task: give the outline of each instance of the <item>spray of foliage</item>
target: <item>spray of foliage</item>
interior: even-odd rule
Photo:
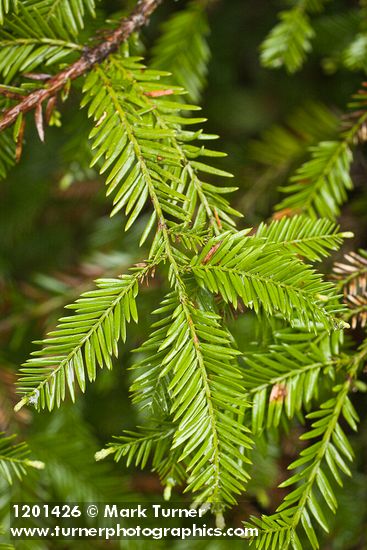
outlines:
[[[366,359],[367,279],[366,251],[352,252],[336,262],[333,276],[325,277],[318,265],[354,234],[337,220],[354,184],[351,169],[366,135],[366,88],[355,93],[339,130],[336,116],[317,103],[289,118],[287,129],[276,125],[249,147],[253,162],[266,167],[266,187],[271,186],[275,174],[283,180],[273,218],[249,227],[231,198],[237,187],[224,186],[223,180],[233,176],[222,167],[225,154],[209,145],[218,136],[205,132],[197,104],[207,78],[210,1],[193,1],[182,5],[164,22],[150,62],[143,61],[136,35],[159,10],[159,0],[139,0],[131,13],[106,18],[92,0],[11,2],[0,0],[0,107],[0,174],[3,179],[14,164],[24,162],[26,133],[35,129],[41,141],[48,142],[49,126],[61,126],[63,102],[69,101],[79,124],[78,140],[79,159],[62,177],[62,186],[71,191],[76,180],[90,177],[104,182],[111,219],[96,231],[96,239],[106,243],[103,231],[130,232],[134,241],[127,258],[114,251],[107,257],[101,253],[80,270],[82,281],[42,277],[42,283],[58,295],[43,302],[46,316],[65,304],[69,312],[56,320],[20,369],[16,388],[20,396],[14,410],[18,416],[28,409],[53,411],[66,432],[69,415],[55,412],[67,399],[77,403],[107,371],[129,367],[133,374],[126,374],[139,426],[122,432],[94,456],[99,461],[112,455],[116,461],[158,473],[165,499],[170,499],[173,488],[188,494],[195,505],[208,504],[220,526],[224,515],[257,482],[253,464],[260,448],[301,425],[299,454],[288,466],[291,475],[281,482],[286,495],[274,513],[252,517],[248,525],[259,527],[260,535],[253,543],[257,548],[319,549],[323,531],[328,533],[340,499],[336,488],[350,474],[354,453],[349,434],[358,430],[359,419],[350,393],[365,389],[360,377]],[[327,15],[328,1],[300,0],[279,15],[279,21],[262,43],[260,60],[266,68],[284,68],[291,73],[300,70]],[[45,464],[27,459],[27,445],[14,443],[3,435],[0,441],[0,472],[9,481]],[[354,15],[361,32],[339,52],[333,52],[334,60],[351,70],[363,70],[366,45],[363,7]],[[236,324],[243,316],[262,328],[252,346],[242,346]],[[86,441],[80,460],[84,463],[93,438],[75,412],[79,441]],[[101,466],[98,462],[85,477],[85,495],[101,494],[88,485]],[[60,469],[55,458],[41,450],[40,458]],[[147,303],[155,318],[149,330],[146,325]],[[19,315],[38,317],[35,306]],[[98,275],[92,289],[88,271]],[[137,352],[133,361],[127,358],[129,351]],[[9,389],[4,400],[14,401]],[[104,32],[94,33],[97,22]],[[80,97],[81,112],[74,97]]]

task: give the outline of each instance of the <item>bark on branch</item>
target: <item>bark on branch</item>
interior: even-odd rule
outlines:
[[[106,37],[103,42],[92,48],[86,48],[79,60],[78,60],[48,80],[46,86],[32,92],[14,106],[4,111],[0,121],[0,132],[12,125],[16,120],[19,114],[28,112],[40,105],[46,100],[54,96],[71,80],[73,80],[87,73],[96,65],[104,61],[109,55],[117,50],[120,44],[126,40],[134,32],[138,30],[147,23],[151,15],[163,0],[139,0],[133,12],[127,17],[122,20],[120,26]]]

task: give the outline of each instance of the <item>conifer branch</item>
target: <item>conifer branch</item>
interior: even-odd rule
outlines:
[[[3,114],[0,120],[0,132],[14,124],[20,114],[24,114],[34,109],[48,99],[58,94],[68,83],[68,82],[88,73],[93,67],[103,62],[109,55],[117,50],[120,44],[126,40],[132,33],[138,30],[147,23],[151,15],[163,0],[140,0],[131,14],[122,20],[118,28],[105,37],[103,42],[92,48],[85,48],[84,52],[80,58],[65,69],[49,79],[45,87],[32,92],[16,105],[6,110]]]
[[[184,130],[184,126],[202,122],[207,119],[182,116],[185,111],[199,108],[166,98],[183,92],[181,88],[173,88],[161,82],[166,73],[148,69],[135,57],[127,58],[114,54],[107,62],[90,73],[83,88],[84,94],[82,106],[89,105],[88,116],[93,117],[95,124],[89,137],[93,139],[92,148],[95,152],[91,163],[93,167],[99,160],[104,159],[99,173],[110,171],[106,181],[108,185],[107,194],[116,193],[112,215],[124,208],[129,217],[126,230],[133,224],[149,196],[155,210],[142,235],[141,244],[145,241],[157,221],[161,228],[159,208],[169,220],[164,222],[167,228],[180,223],[185,231],[189,231],[191,224],[196,230],[209,221],[211,230],[218,234],[222,228],[231,228],[235,224],[230,216],[239,215],[222,195],[237,188],[221,188],[206,182],[200,173],[224,177],[232,177],[229,173],[196,159],[206,157],[223,157],[223,153],[191,144],[195,140],[207,140],[217,137],[198,131]],[[152,191],[157,196],[153,201]]]
[[[341,205],[347,200],[347,192],[354,188],[350,172],[353,159],[353,151],[357,144],[365,142],[366,136],[367,113],[366,108],[367,93],[364,87],[353,96],[353,101],[348,106],[353,109],[346,117],[346,122],[338,140],[320,142],[315,146],[310,147],[311,158],[300,167],[285,186],[279,188],[282,192],[288,195],[276,206],[276,210],[283,211],[287,213],[305,213],[314,219],[318,217],[333,219],[339,215]]]
[[[244,384],[249,394],[248,398],[252,403],[252,425],[254,433],[261,433],[264,429],[277,428],[284,419],[293,419],[296,414],[302,414],[302,409],[307,409],[314,398],[319,395],[319,389],[322,384],[330,389],[330,384],[334,385],[334,372],[343,369],[350,358],[341,353],[341,348],[343,341],[343,331],[338,331],[328,334],[323,330],[315,334],[306,333],[305,327],[301,326],[296,329],[286,329],[278,331],[274,334],[275,342],[263,351],[249,352],[245,353],[244,358],[246,365],[244,372]]]
[[[44,467],[44,463],[37,460],[32,460],[28,458],[29,453],[29,449],[26,443],[23,442],[19,443],[14,443],[15,435],[7,436],[0,432],[0,476],[5,478],[9,484],[12,484],[14,477],[21,479],[23,475],[27,473],[28,468],[43,469]]]
[[[238,215],[223,196],[235,188],[217,186],[210,178],[232,176],[201,159],[225,156],[200,144],[215,137],[186,127],[205,121],[189,114],[199,108],[174,97],[185,92],[170,82],[186,84],[192,97],[200,93],[208,54],[201,2],[189,4],[189,17],[179,10],[156,52],[158,58],[176,66],[174,78],[180,76],[180,68],[187,67],[189,77],[165,82],[166,72],[145,67],[140,57],[130,55],[131,41],[119,48],[132,32],[142,27],[162,0],[138,0],[136,9],[95,46],[84,48],[71,40],[84,25],[83,14],[94,9],[94,0],[73,0],[74,13],[67,12],[70,0],[58,0],[47,10],[54,0],[27,0],[26,6],[19,4],[19,15],[11,12],[1,33],[6,50],[0,53],[0,70],[6,84],[17,75],[64,61],[66,56],[82,56],[53,77],[42,73],[37,80],[45,79],[42,87],[22,98],[28,87],[2,86],[2,106],[14,101],[18,105],[4,112],[0,130],[15,122],[13,149],[8,146],[6,133],[0,135],[0,174],[19,156],[19,137],[23,128],[23,113],[36,109],[38,131],[42,139],[42,102],[68,90],[70,81],[85,74],[82,104],[93,124],[89,137],[94,155],[90,166],[98,166],[100,174],[106,174],[107,195],[113,196],[113,214],[124,211],[127,217],[125,229],[129,229],[148,207],[152,214],[142,233],[141,244],[153,233],[149,259],[121,277],[99,279],[95,290],[83,293],[70,307],[76,313],[60,319],[54,331],[40,342],[41,348],[23,365],[19,382],[20,401],[15,409],[32,404],[38,409],[53,409],[95,380],[99,368],[110,368],[126,335],[126,324],[137,319],[136,299],[140,284],[164,264],[159,280],[167,293],[156,312],[159,316],[150,336],[138,351],[141,358],[133,367],[137,373],[131,388],[133,402],[141,407],[145,424],[136,431],[127,431],[95,457],[100,460],[111,454],[143,468],[149,461],[166,488],[164,496],[168,498],[172,487],[184,481],[196,504],[208,503],[218,515],[246,489],[252,444],[251,432],[260,433],[305,413],[322,389],[335,391],[335,395],[309,416],[314,425],[302,439],[321,439],[306,450],[291,468],[301,468],[284,486],[302,482],[287,498],[275,517],[264,519],[268,539],[274,548],[297,539],[298,524],[303,525],[313,548],[317,548],[310,517],[327,527],[314,496],[314,487],[326,491],[326,504],[334,511],[336,502],[322,471],[325,462],[337,482],[349,450],[338,423],[341,415],[353,429],[357,418],[347,396],[360,361],[342,352],[342,329],[349,327],[332,283],[327,282],[308,262],[320,261],[352,234],[340,230],[330,218],[334,218],[352,184],[349,173],[353,145],[366,137],[365,91],[358,95],[359,110],[347,131],[334,141],[322,141],[288,188],[291,213],[304,210],[314,218],[302,216],[285,217],[252,229],[235,230],[232,217]],[[266,64],[296,70],[307,53],[313,33],[307,16],[322,7],[324,0],[299,0],[296,9],[284,17],[268,41],[262,57]],[[224,310],[249,308],[262,317],[272,317],[277,330],[266,350],[244,354],[245,370],[237,360],[242,354],[225,324]],[[367,305],[358,301],[354,316],[367,320]],[[287,149],[280,148],[275,156],[282,166],[289,158]],[[32,35],[32,9],[41,22],[40,29]],[[316,133],[306,142],[310,145],[329,138]],[[11,67],[2,62],[10,51],[16,60]],[[303,149],[295,140],[291,147],[296,159]],[[186,30],[194,15],[197,37]],[[174,41],[181,32],[192,49]],[[278,329],[286,321],[292,328]],[[175,52],[185,50],[180,60]],[[25,24],[19,25],[24,12]]]
[[[165,318],[152,325],[156,330],[140,350],[150,354],[136,366],[144,372],[133,383],[134,401],[149,409],[153,419],[157,417],[158,408],[154,401],[161,407],[163,385],[167,390],[163,413],[174,418],[170,420],[176,427],[171,449],[180,451],[176,461],[185,463],[189,475],[187,491],[200,492],[195,501],[200,503],[210,502],[218,512],[224,504],[234,503],[233,495],[242,492],[248,476],[245,467],[249,460],[243,450],[251,447],[248,430],[241,421],[241,416],[247,405],[244,399],[240,373],[235,364],[235,358],[239,352],[231,348],[227,332],[221,328],[218,316],[201,310],[188,300],[187,289],[171,293],[162,303],[157,313],[165,314]],[[235,474],[232,467],[236,464]]]
[[[275,514],[271,516],[264,516],[260,519],[252,518],[254,524],[262,527],[262,534],[255,542],[255,547],[267,549],[274,547],[275,542],[282,540],[282,549],[286,550],[290,548],[297,550],[302,548],[297,532],[301,524],[313,550],[317,550],[319,546],[313,523],[318,523],[324,531],[328,532],[328,524],[316,495],[318,489],[331,512],[335,513],[337,506],[337,500],[329,480],[329,477],[342,486],[341,473],[351,475],[350,469],[347,463],[353,461],[353,451],[341,425],[342,417],[353,431],[357,429],[358,416],[349,398],[358,370],[365,361],[367,353],[366,340],[360,348],[359,352],[349,358],[345,371],[345,381],[334,388],[336,395],[321,405],[320,409],[307,415],[312,422],[310,430],[301,436],[301,440],[314,440],[319,437],[321,438],[302,451],[299,458],[287,468],[294,470],[298,469],[296,473],[280,485],[280,487],[297,486],[291,493],[287,495]]]
[[[300,350],[292,346],[284,347],[283,351],[244,357],[250,368],[249,372],[245,371],[245,386],[255,382],[258,384],[249,390],[249,398],[252,398],[252,425],[254,433],[261,433],[264,428],[278,427],[284,412],[289,420],[305,406],[307,406],[318,390],[320,374],[325,367],[337,367],[341,361],[332,358],[326,359],[318,357],[312,352],[307,354],[305,350]]]
[[[330,300],[333,287],[322,281],[315,271],[288,252],[283,243],[276,244],[247,236],[248,230],[244,230],[233,235],[229,233],[209,241],[198,256],[194,257],[188,270],[192,271],[199,284],[208,288],[211,292],[221,294],[226,303],[231,303],[237,308],[239,298],[248,307],[258,312],[261,306],[267,314],[273,315],[278,313],[293,324],[300,321],[310,328],[320,322],[327,330],[347,327],[344,321],[335,318],[334,311],[330,311]],[[270,227],[270,234],[276,235],[277,231]]]
[[[308,14],[317,12],[322,10],[324,0],[298,0],[292,8],[284,11],[280,12],[279,17],[280,21],[270,32],[261,46],[261,59],[263,66],[270,68],[276,69],[284,66],[288,72],[293,73],[300,69],[307,55],[312,50],[311,41],[315,35],[314,29],[311,26]]]
[[[51,410],[65,399],[67,387],[73,402],[75,398],[75,388],[77,384],[84,393],[86,385],[86,375],[90,382],[96,379],[97,366],[112,368],[111,355],[118,355],[117,343],[121,338],[124,342],[126,338],[126,323],[132,319],[137,323],[137,312],[135,300],[138,290],[138,283],[148,274],[153,264],[144,264],[142,268],[137,268],[134,273],[115,279],[101,279],[97,281],[98,290],[87,292],[68,308],[76,310],[76,315],[60,318],[58,327],[39,343],[44,346],[41,350],[33,353],[34,357],[28,360],[21,369],[22,375],[19,381],[20,391],[24,396],[14,409],[18,410],[27,404],[32,404],[38,409],[47,408]]]
[[[333,270],[333,278],[338,279],[338,288],[343,291],[344,297],[344,301],[347,305],[349,309],[346,317],[350,322],[352,328],[356,328],[359,323],[363,328],[367,322],[367,257],[365,250],[359,250],[359,253],[353,252],[344,255],[344,262],[335,262]]]
[[[185,172],[187,172],[190,184],[197,194],[198,198],[204,209],[212,227],[217,235],[220,233],[221,226],[221,222],[218,217],[223,217],[228,223],[232,223],[229,217],[223,213],[219,216],[215,209],[210,203],[209,198],[210,194],[198,177],[197,172],[192,161],[199,154],[207,154],[210,156],[225,156],[225,154],[214,151],[207,151],[202,147],[200,148],[188,145],[180,142],[179,138],[174,133],[169,139],[170,144],[176,152],[182,166],[182,183],[185,178]],[[168,131],[172,130],[158,108],[154,98],[145,93],[138,81],[132,77],[117,57],[111,59],[112,64],[115,64],[126,76],[130,81],[131,87],[136,89],[138,93],[146,104],[146,108],[151,111],[158,127]],[[194,208],[190,205],[190,201],[188,197],[184,204],[184,210],[188,210],[191,214]],[[236,216],[238,214],[235,210],[229,209],[225,209]],[[218,205],[222,206],[220,199],[217,193],[216,200]],[[189,198],[193,193],[193,190],[188,190],[186,194]],[[211,187],[211,194],[219,192],[213,187]],[[193,105],[188,107],[196,109]],[[227,176],[230,174],[221,174]]]

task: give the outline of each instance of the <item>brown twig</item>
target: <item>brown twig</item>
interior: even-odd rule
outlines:
[[[16,100],[20,100],[24,99],[24,95],[11,91],[0,85],[0,95],[1,95],[7,98]]]
[[[34,109],[44,101],[56,95],[68,82],[77,78],[87,73],[96,65],[104,61],[109,55],[117,50],[120,44],[126,40],[132,33],[138,30],[148,22],[150,16],[163,0],[139,0],[133,12],[127,17],[122,20],[120,26],[115,30],[106,36],[103,42],[92,48],[85,48],[81,58],[48,80],[47,85],[43,88],[33,91],[16,105],[6,110],[0,120],[0,132],[12,125],[21,113],[26,113]]]

